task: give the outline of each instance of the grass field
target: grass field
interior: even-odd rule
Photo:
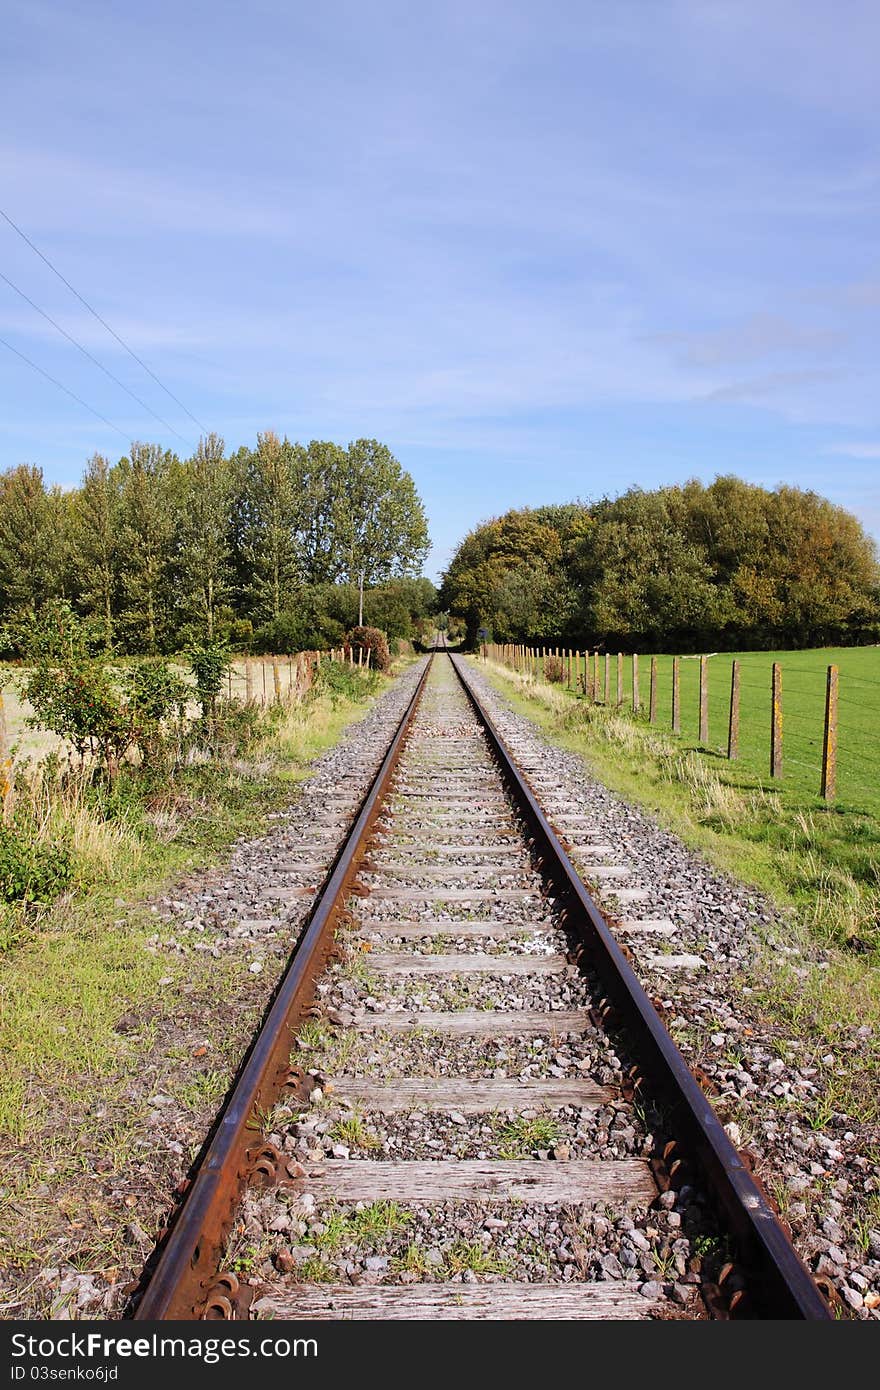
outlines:
[[[712,654],[709,660],[709,739],[704,748],[699,741],[699,658],[681,657],[681,748],[702,750],[715,758],[726,758],[732,660],[740,661],[740,712],[739,763],[743,769],[769,784],[771,673],[773,661],[781,662],[783,693],[783,788],[818,800],[823,739],[826,674],[829,663],[839,667],[839,699],[837,805],[844,809],[880,815],[880,647],[808,649],[803,651],[722,653]],[[672,656],[658,655],[657,730],[671,734],[672,692]],[[650,656],[639,657],[639,688],[642,717],[647,718],[650,681]],[[632,657],[623,657],[623,711],[632,709]],[[610,703],[617,699],[617,654],[610,658]],[[604,695],[604,656],[600,656],[600,697]]]
[[[611,701],[595,705],[561,686],[538,682],[491,661],[482,668],[503,679],[516,703],[562,744],[586,755],[602,779],[624,796],[649,806],[686,840],[743,881],[765,890],[778,904],[789,906],[816,940],[848,948],[876,968],[880,963],[880,788],[876,772],[880,760],[880,649],[861,648],[741,654],[740,758],[732,763],[725,757],[731,654],[710,658],[710,740],[704,749],[698,738],[699,661],[681,659],[682,734],[671,735],[671,657],[658,657],[658,709],[656,725],[647,722],[649,658],[640,658],[641,716],[632,717],[632,663],[624,659],[624,706],[616,708],[616,657],[611,663]],[[840,667],[840,760],[837,801],[826,803],[818,794],[824,711],[825,670],[831,661]],[[770,676],[773,659],[782,661],[785,755],[783,780],[771,781],[769,774]]]
[[[29,704],[21,698],[20,687],[28,672],[25,666],[0,663],[0,688],[4,701],[8,740],[14,749],[16,763],[39,759],[53,751],[62,751],[65,747],[64,740],[49,731],[31,728],[27,720],[33,712]],[[233,660],[224,689],[224,694],[243,701],[249,696],[263,707],[274,701],[274,681],[273,658],[252,658],[248,664],[244,658]],[[283,701],[291,689],[292,674],[290,658],[283,656],[274,659],[278,668],[279,691]],[[192,677],[184,665],[171,659],[170,664],[182,678],[192,681]],[[190,712],[194,718],[199,708],[195,701]],[[246,664],[250,665],[250,689],[247,680]]]

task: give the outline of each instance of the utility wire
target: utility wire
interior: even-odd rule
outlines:
[[[70,283],[48,258],[28,237],[1,207],[0,215],[53,272],[84,306],[125,350],[198,427],[203,434],[209,434],[208,428],[200,422],[147,365]]]
[[[191,443],[130,389],[95,357],[84,346],[7,277],[1,270],[0,278],[64,337],[81,351],[85,357],[105,373],[107,377],[128,394],[131,398],[169,431],[184,443],[191,447]]]
[[[33,369],[73,399],[105,424],[118,433],[129,443],[129,437],[125,432],[89,405],[74,393],[3,338],[0,338],[0,343],[11,351]]]

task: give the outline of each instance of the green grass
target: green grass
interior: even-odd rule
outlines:
[[[362,1116],[358,1113],[354,1113],[336,1122],[331,1131],[332,1138],[335,1142],[343,1144],[351,1148],[358,1148],[364,1150],[372,1150],[381,1147],[381,1142],[375,1134],[368,1129]]]
[[[538,1150],[551,1150],[560,1140],[561,1132],[559,1124],[552,1116],[540,1115],[533,1118],[519,1116],[503,1118],[493,1115],[491,1123],[497,1139],[499,1158],[504,1159],[528,1158]]]
[[[739,762],[744,769],[769,782],[769,750],[772,664],[777,661],[782,667],[783,748],[783,786],[801,795],[816,798],[820,790],[827,667],[832,663],[839,667],[839,702],[837,800],[847,810],[880,815],[880,647],[810,649],[799,651],[717,653],[709,656],[709,736],[703,752],[726,758],[727,750],[732,660],[740,661],[740,711]],[[680,657],[681,722],[680,746],[683,750],[704,748],[699,741],[699,658]],[[672,655],[657,655],[657,728],[671,733],[672,697]],[[648,718],[651,656],[639,657],[639,691],[642,717]],[[623,656],[623,709],[633,711],[632,656]],[[617,655],[610,655],[610,704],[617,704]],[[604,698],[604,658],[600,656],[600,697]]]
[[[379,1200],[362,1207],[345,1212],[336,1207],[331,1207],[322,1213],[321,1220],[322,1231],[311,1231],[309,1238],[322,1253],[333,1254],[346,1247],[354,1248],[379,1244],[401,1232],[412,1222],[412,1214],[401,1208],[396,1202],[389,1200]]]
[[[526,712],[564,745],[586,754],[603,780],[623,794],[661,813],[673,829],[728,871],[766,891],[776,901],[794,907],[816,937],[827,944],[846,945],[880,963],[880,790],[826,804],[793,760],[784,781],[773,783],[744,756],[769,729],[769,698],[761,710],[748,712],[744,682],[741,718],[741,758],[735,762],[702,749],[687,727],[697,722],[698,663],[682,659],[682,736],[677,738],[665,726],[664,704],[659,700],[657,725],[632,717],[631,711],[592,705],[557,686],[531,685],[500,667],[489,668],[507,685]],[[880,649],[782,653],[786,663],[801,662],[800,681],[813,680],[811,699],[819,689],[818,738],[821,744],[821,688],[824,657],[840,658],[841,687],[859,671],[864,690],[872,690],[866,671],[880,668]],[[876,739],[863,750],[864,778],[869,777],[872,746],[880,757],[880,682]],[[767,694],[772,653],[750,653],[747,661],[767,674]],[[712,687],[710,683],[710,736],[727,717],[717,708],[712,725]],[[743,656],[743,683],[750,667]],[[841,697],[841,728],[845,722]]]
[[[26,1170],[39,1172],[58,1136],[69,1133],[76,1139],[82,1117],[101,1102],[112,1112],[129,1076],[137,1074],[165,1021],[172,1029],[184,986],[210,978],[210,994],[219,1000],[234,998],[239,987],[241,961],[151,953],[146,944],[159,925],[157,918],[139,907],[139,901],[173,883],[180,875],[219,861],[236,838],[265,830],[267,813],[289,802],[314,757],[337,741],[352,720],[363,715],[365,705],[321,696],[283,713],[250,759],[233,768],[200,763],[181,772],[174,795],[185,793],[186,807],[174,836],[157,835],[141,804],[114,822],[103,821],[97,808],[80,798],[74,809],[56,809],[79,827],[82,859],[89,871],[81,873],[74,891],[7,934],[0,967],[0,1164],[5,1170],[13,1158]],[[242,1015],[243,1037],[231,1040],[229,1057],[215,1047],[208,1065],[194,1070],[177,1097],[194,1114],[211,1113],[222,1096],[247,1035],[248,1020]],[[135,1037],[115,1031],[121,1016],[130,1012],[141,1021]],[[98,1150],[104,1142],[102,1126],[88,1126]],[[117,1149],[120,1136],[107,1130],[107,1149]],[[129,1123],[135,1130],[144,1117],[132,1113]],[[305,1023],[303,1033],[319,1032],[315,1024]]]

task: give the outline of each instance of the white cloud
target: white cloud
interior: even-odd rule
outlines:
[[[843,443],[832,445],[827,449],[827,453],[865,460],[880,459],[880,442],[858,442],[854,443]]]

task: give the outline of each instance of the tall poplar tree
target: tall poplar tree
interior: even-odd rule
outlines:
[[[231,500],[231,474],[225,455],[224,441],[219,435],[212,433],[200,440],[195,455],[183,465],[177,521],[176,562],[181,607],[186,617],[198,623],[209,641],[215,637],[216,608],[226,600],[231,588],[229,516]]]
[[[376,440],[360,439],[349,445],[342,484],[337,494],[335,525],[338,549],[349,582],[357,584],[359,591],[359,624],[363,623],[363,592],[366,585],[379,583],[391,577],[417,574],[427,556],[429,541],[426,515],[412,479],[387,447]]]
[[[235,524],[237,560],[243,597],[258,621],[277,618],[293,598],[302,579],[297,537],[302,517],[302,496],[297,484],[295,449],[286,438],[281,442],[273,431],[258,434],[257,450],[240,450],[235,459],[238,473]]]
[[[37,610],[44,601],[61,593],[64,537],[59,533],[60,507],[58,490],[50,494],[45,488],[42,470],[34,465],[19,465],[0,475],[0,599],[5,613],[27,608]]]
[[[122,581],[124,600],[123,617],[130,649],[157,652],[169,633],[171,614],[171,568],[175,505],[180,488],[180,464],[173,453],[151,444],[134,443],[128,456],[118,464],[121,489],[120,549],[123,558]]]
[[[73,582],[80,606],[87,614],[101,620],[106,649],[112,648],[120,590],[120,537],[119,532],[121,503],[118,473],[104,456],[96,453],[87,463],[81,487],[73,496],[71,506],[70,549]]]

